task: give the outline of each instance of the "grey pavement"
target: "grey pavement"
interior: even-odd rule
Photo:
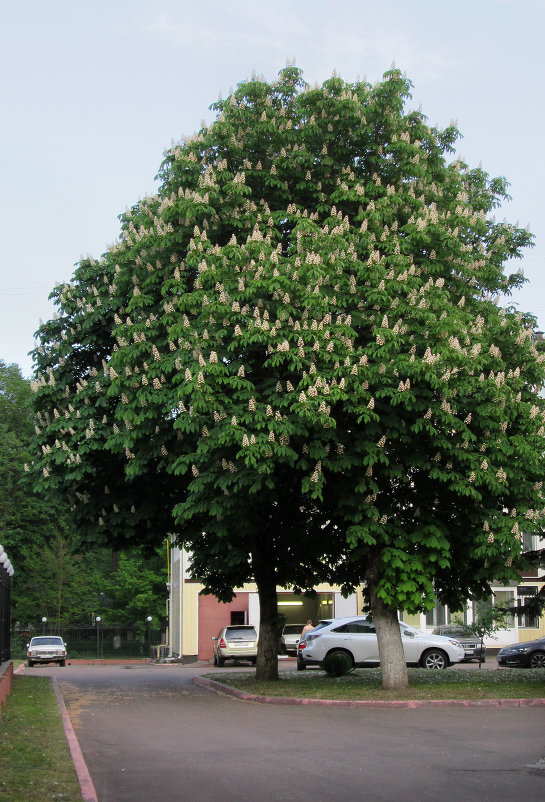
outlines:
[[[32,671],[58,677],[62,693],[100,802],[132,802],[170,800],[223,802],[289,800],[307,801],[352,800],[435,802],[445,797],[467,800],[508,800],[545,798],[545,713],[543,708],[427,708],[412,710],[279,706],[242,702],[195,685],[192,676],[215,671],[211,666],[152,665],[42,667]]]

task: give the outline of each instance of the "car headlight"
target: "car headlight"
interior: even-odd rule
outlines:
[[[449,639],[449,642],[454,646],[459,648],[463,648],[460,642],[456,640],[452,639]]]

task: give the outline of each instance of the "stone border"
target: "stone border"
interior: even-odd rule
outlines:
[[[52,682],[60,711],[63,725],[80,788],[83,802],[98,802],[98,798],[90,775],[80,747],[79,742],[75,733],[64,702],[57,677],[52,677]]]
[[[1,709],[7,698],[11,690],[12,679],[13,675],[13,661],[7,661],[0,664],[0,718],[1,716]]]
[[[192,680],[195,684],[207,687],[219,693],[231,696],[243,701],[267,704],[310,706],[328,706],[348,708],[360,707],[369,708],[383,708],[412,709],[424,707],[499,707],[506,708],[529,707],[545,707],[545,699],[524,698],[520,699],[447,700],[394,700],[390,701],[378,700],[329,700],[268,696],[247,693],[214,680],[195,676]]]

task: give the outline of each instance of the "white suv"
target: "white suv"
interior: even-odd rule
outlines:
[[[353,667],[374,666],[379,665],[378,643],[374,623],[365,616],[336,619],[312,632],[308,633],[304,640],[299,644],[298,657],[304,667],[311,665],[319,665],[327,655],[334,653],[345,653],[350,659]],[[433,669],[441,669],[462,660],[465,655],[463,647],[456,639],[447,637],[427,634],[400,622],[401,636],[407,664]]]

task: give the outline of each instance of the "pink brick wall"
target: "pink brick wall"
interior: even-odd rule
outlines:
[[[3,672],[0,676],[0,717],[1,715],[1,710],[2,706],[10,692],[13,673],[13,663],[5,663],[0,669]]]

